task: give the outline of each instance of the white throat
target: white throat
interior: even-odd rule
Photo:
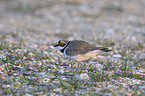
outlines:
[[[66,45],[62,47],[60,46],[58,46],[58,49],[61,50],[66,46]]]

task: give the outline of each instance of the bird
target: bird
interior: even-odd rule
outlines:
[[[86,59],[87,60],[92,57],[94,57],[99,54],[103,54],[101,53],[112,51],[112,50],[108,48],[110,47],[96,47],[96,46],[89,43],[85,41],[81,40],[74,40],[70,41],[66,40],[59,40],[57,44],[52,47],[58,47],[58,48],[64,55],[70,59],[72,59],[78,62],[78,64],[77,71],[80,66],[80,62],[83,61],[85,61],[85,63],[83,69],[82,68],[81,72],[85,69],[86,65]]]

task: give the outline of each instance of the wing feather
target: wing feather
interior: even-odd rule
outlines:
[[[76,55],[81,54],[85,54],[89,51],[98,50],[100,50],[100,53],[102,51],[106,52],[111,51],[107,49],[109,48],[105,47],[97,47],[84,41],[76,40],[72,40],[74,41],[70,41],[70,42],[67,49],[66,50],[66,54],[73,56]]]

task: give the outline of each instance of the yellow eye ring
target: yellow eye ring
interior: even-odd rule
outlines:
[[[60,42],[59,45],[63,45],[63,42]]]

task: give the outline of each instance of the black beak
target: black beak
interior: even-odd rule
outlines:
[[[52,47],[56,47],[60,45],[58,44],[57,44]]]

